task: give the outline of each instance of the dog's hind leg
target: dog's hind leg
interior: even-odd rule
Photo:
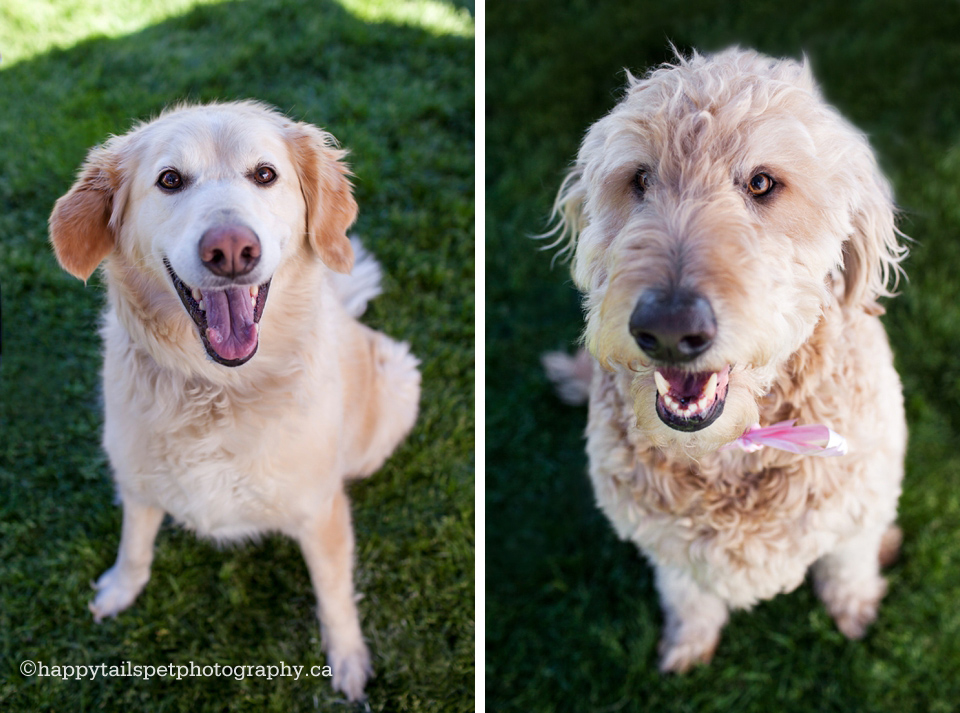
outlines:
[[[585,349],[580,349],[573,356],[563,352],[547,352],[541,356],[541,363],[548,378],[554,386],[556,392],[561,401],[574,406],[586,404],[589,398],[589,393],[593,372],[594,360]]]
[[[98,593],[89,606],[96,622],[116,615],[132,604],[149,579],[153,555],[153,545],[165,513],[161,508],[143,504],[129,499],[124,499],[123,506],[121,539],[117,559],[113,567],[103,573],[94,586]]]
[[[879,605],[888,588],[886,582],[880,574],[881,560],[891,561],[899,543],[890,541],[899,537],[899,530],[885,525],[866,529],[853,538],[845,541],[834,551],[820,558],[814,565],[814,581],[816,591],[840,630],[848,638],[859,639],[864,636],[869,625],[876,619]]]
[[[297,538],[309,571],[318,602],[318,614],[321,626],[323,646],[333,673],[333,687],[345,693],[350,700],[362,700],[365,683],[372,673],[369,652],[363,640],[353,589],[353,562],[354,542],[348,501],[343,491],[338,491],[330,503],[329,510],[321,513],[301,531]]]
[[[347,475],[351,477],[367,476],[378,470],[412,428],[416,420],[419,405],[421,376],[418,369],[419,362],[411,353],[407,344],[393,340],[385,335],[358,324],[353,335],[353,348],[347,352],[343,365],[345,392],[344,452]]]
[[[664,629],[659,648],[660,658],[659,668],[663,672],[683,673],[696,664],[709,663],[719,642],[721,631],[728,619],[727,605],[719,597],[702,589],[687,571],[656,564],[656,582],[665,618]]]

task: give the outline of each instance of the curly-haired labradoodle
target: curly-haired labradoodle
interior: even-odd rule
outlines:
[[[653,564],[665,618],[660,667],[678,672],[711,658],[731,608],[744,608],[799,586],[812,564],[816,589],[841,631],[850,638],[863,637],[887,588],[879,567],[897,553],[900,534],[895,523],[907,439],[902,394],[876,301],[896,279],[904,250],[898,243],[891,192],[865,137],[824,101],[807,65],[732,48],[717,55],[680,58],[640,79],[631,77],[623,100],[587,132],[576,163],[557,197],[558,231],[573,252],[573,278],[585,297],[590,409],[587,447],[596,499],[621,537],[635,542]],[[584,393],[584,360],[548,354],[546,369],[570,399]]]

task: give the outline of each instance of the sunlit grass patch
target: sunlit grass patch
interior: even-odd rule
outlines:
[[[135,32],[163,20],[183,13],[199,5],[220,3],[226,0],[165,0],[159,3],[152,0],[0,0],[0,50],[3,60],[2,68],[56,48],[66,48],[92,36],[117,37]]]
[[[438,0],[336,0],[342,5],[358,17],[368,22],[388,22],[419,27],[435,34],[447,34],[465,37],[474,37],[474,23],[470,12],[464,7],[457,8],[449,3]]]

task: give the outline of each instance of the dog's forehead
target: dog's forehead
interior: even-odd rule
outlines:
[[[165,115],[142,128],[137,142],[140,147],[140,168],[151,171],[169,167],[199,172],[216,171],[248,171],[263,162],[277,164],[289,161],[289,151],[282,124],[271,115],[225,108],[197,107]]]
[[[783,162],[787,156],[813,159],[819,152],[815,127],[824,122],[824,104],[804,87],[756,75],[728,79],[724,82],[682,82],[671,76],[681,70],[667,70],[661,76],[636,84],[612,111],[592,127],[584,141],[582,154],[588,173],[607,176],[633,172],[641,165],[680,175],[696,176],[698,172],[689,170],[690,165],[722,164],[732,170],[756,168],[748,165]],[[696,78],[697,72],[685,72]]]

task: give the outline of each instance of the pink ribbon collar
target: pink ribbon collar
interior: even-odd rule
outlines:
[[[725,450],[737,447],[747,452],[754,452],[765,446],[803,455],[826,456],[838,456],[847,454],[847,442],[845,438],[825,426],[819,424],[796,426],[796,418],[761,428],[758,424],[750,428],[740,437],[734,441],[723,446],[720,450]]]

